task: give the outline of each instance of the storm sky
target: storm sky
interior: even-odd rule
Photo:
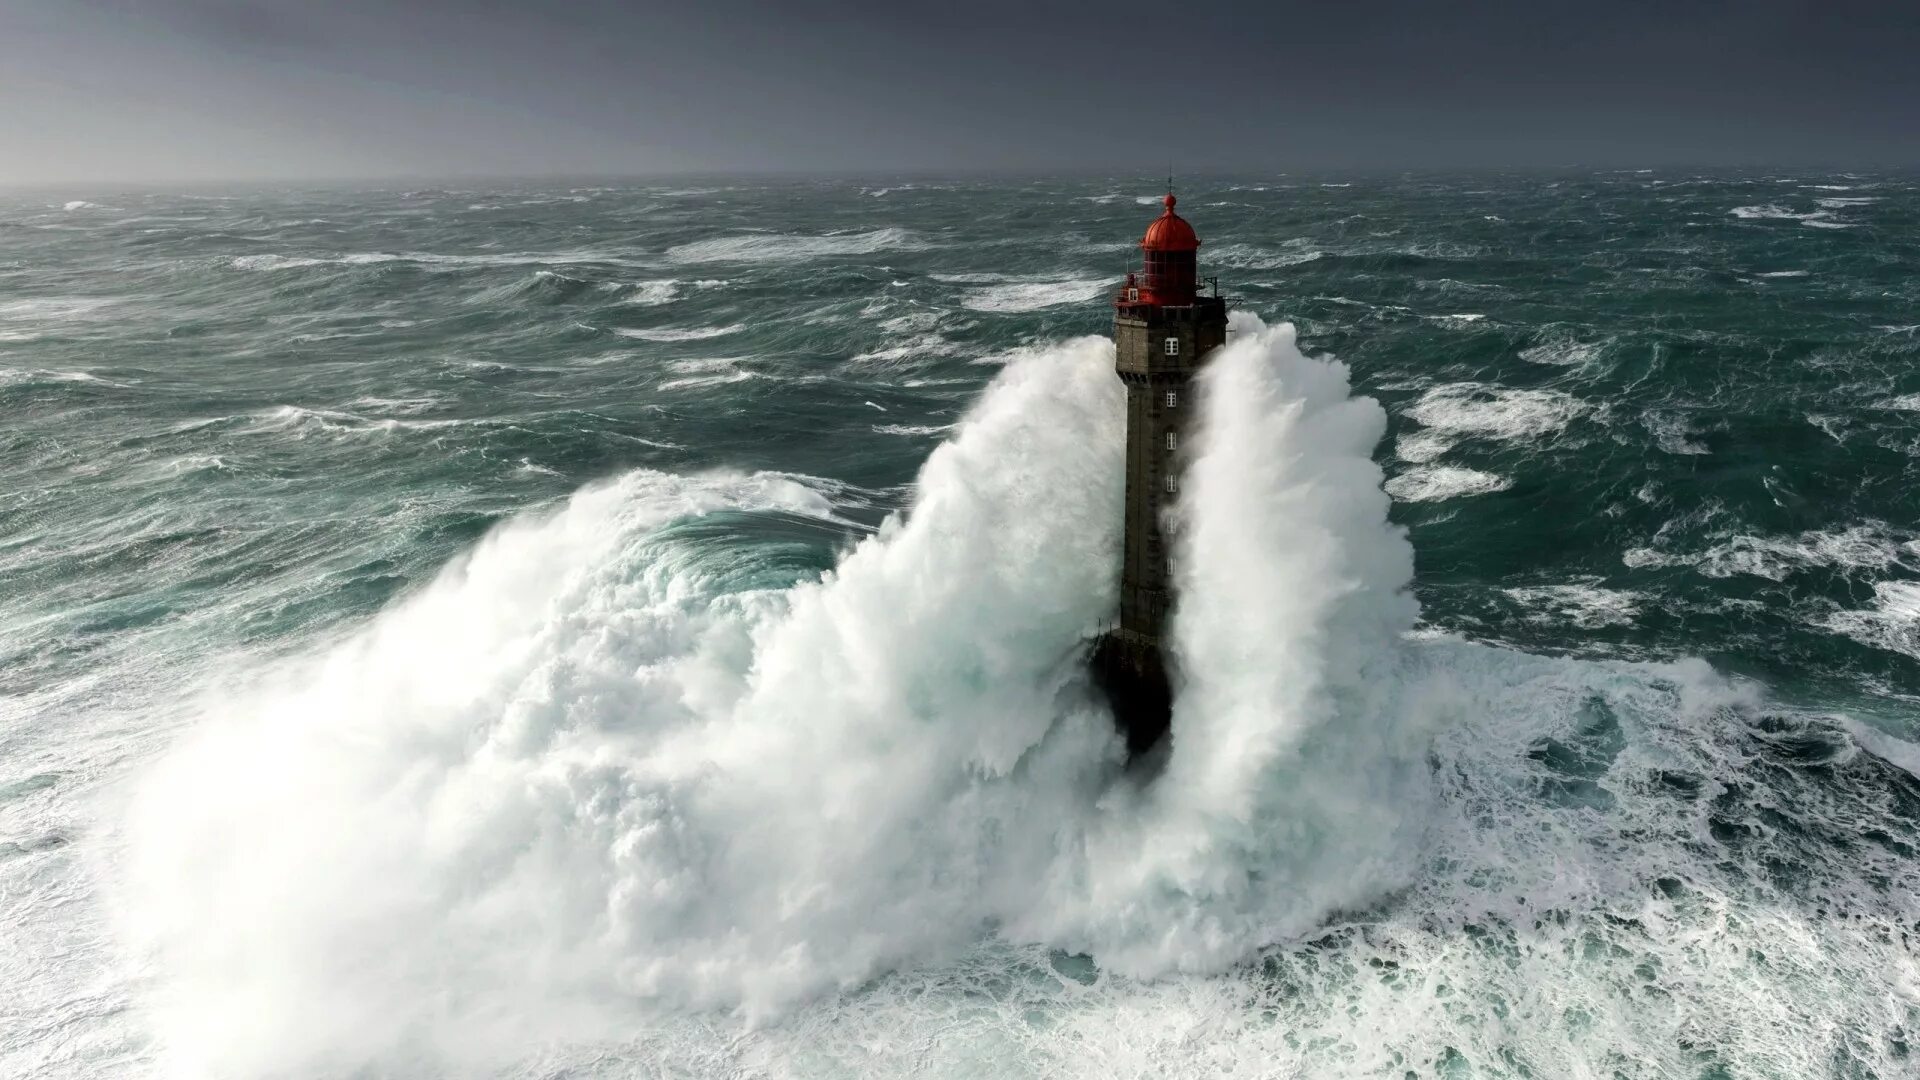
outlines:
[[[613,175],[683,172],[1159,172],[1536,166],[1791,165],[1858,167],[1920,164],[1920,3],[1794,2],[1368,2],[1062,3],[967,0],[933,3],[532,0],[0,0],[0,184],[402,177]]]

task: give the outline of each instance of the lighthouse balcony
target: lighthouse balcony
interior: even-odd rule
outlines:
[[[1175,322],[1188,322],[1212,316],[1224,318],[1228,299],[1216,295],[1193,297],[1190,302],[1178,304],[1154,303],[1138,299],[1140,290],[1123,290],[1115,296],[1114,304],[1117,318],[1137,320],[1149,326],[1160,326]]]

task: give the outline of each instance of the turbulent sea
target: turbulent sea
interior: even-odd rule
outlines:
[[[9,194],[0,198],[0,1075],[26,1077],[1874,1077],[1920,1074],[1920,180],[1896,174],[1631,173],[1185,179],[1180,202],[1236,315],[1203,383],[1178,509],[1175,742],[1157,769],[1128,770],[1081,662],[1116,601],[1123,423],[1105,303],[1159,202],[1152,185],[1116,180],[792,182]]]

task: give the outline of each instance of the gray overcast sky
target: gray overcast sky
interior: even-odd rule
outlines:
[[[1913,165],[1920,162],[1920,2],[1529,2],[1173,3],[958,0],[936,3],[528,0],[0,0],[0,183],[765,171],[1160,170],[1169,159],[1182,171],[1459,166],[1729,164]]]

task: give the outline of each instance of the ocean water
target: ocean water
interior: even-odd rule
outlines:
[[[1079,663],[1115,599],[1122,429],[1105,302],[1161,192],[1123,179],[475,186],[424,189],[14,193],[0,198],[0,1075],[43,1077],[1904,1077],[1920,1072],[1920,178],[1905,174],[1615,173],[1187,178],[1180,202],[1236,311],[1230,343],[1211,363],[1178,517],[1176,653],[1183,672],[1172,751],[1157,772],[1129,771]]]

